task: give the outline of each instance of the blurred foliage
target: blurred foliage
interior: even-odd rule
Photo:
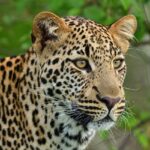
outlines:
[[[145,25],[145,19],[144,12],[142,8],[144,4],[148,3],[148,0],[91,0],[78,0],[80,1],[72,0],[37,0],[0,0],[0,11],[1,15],[0,20],[0,34],[1,38],[0,42],[1,48],[0,52],[1,56],[3,56],[23,53],[31,44],[30,41],[30,36],[32,24],[32,20],[37,13],[41,11],[48,10],[52,11],[61,16],[74,15],[81,16],[92,19],[99,23],[103,23],[105,25],[109,25],[116,20],[121,17],[128,14],[134,14],[137,18],[140,30],[136,34],[136,38],[140,41],[145,33],[149,29]]]
[[[68,15],[81,16],[94,20],[98,23],[101,23],[105,25],[109,25],[118,19],[125,15],[129,14],[133,14],[137,17],[138,23],[138,29],[135,36],[137,40],[137,42],[141,42],[145,34],[150,33],[150,25],[146,17],[145,13],[144,6],[150,5],[150,0],[77,0],[34,0],[0,0],[0,15],[1,13],[0,20],[0,57],[12,55],[21,54],[25,52],[29,48],[31,44],[30,36],[32,27],[32,21],[34,17],[38,12],[43,11],[51,11],[61,16],[70,16]],[[133,107],[135,114],[136,112],[136,117],[127,115],[127,124],[125,125],[127,130],[131,130],[136,137],[143,148],[148,150],[150,146],[150,127],[145,126],[144,131],[142,127],[136,128],[141,121],[150,117],[150,113],[146,111],[139,112],[139,109]],[[109,133],[105,132],[106,133],[102,132],[100,136],[104,140],[109,137]],[[124,123],[122,123],[120,127],[124,127]]]

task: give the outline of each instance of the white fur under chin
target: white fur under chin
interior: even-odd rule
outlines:
[[[92,129],[98,130],[102,131],[100,130],[108,130],[114,126],[115,124],[115,122],[113,121],[102,121],[104,122],[98,121],[100,122],[95,122],[89,123],[88,127]]]

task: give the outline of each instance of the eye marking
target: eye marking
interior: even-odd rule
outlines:
[[[114,60],[113,63],[114,68],[117,69],[121,67],[124,61],[124,58],[118,58]]]

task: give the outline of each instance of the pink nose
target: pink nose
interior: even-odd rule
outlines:
[[[99,100],[104,103],[105,103],[109,110],[111,110],[114,106],[114,105],[120,101],[120,98],[119,97],[117,98],[103,97]]]

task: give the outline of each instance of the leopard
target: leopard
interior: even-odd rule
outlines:
[[[61,17],[49,11],[44,11],[37,14],[33,20],[31,36],[31,45],[27,51],[23,54],[14,56],[10,56],[0,59],[0,150],[83,150],[87,148],[97,131],[109,130],[117,123],[125,111],[126,103],[125,94],[123,85],[127,69],[125,59],[125,57],[137,27],[137,21],[135,15],[129,14],[119,19],[110,25],[103,25],[89,19],[77,16]]]

